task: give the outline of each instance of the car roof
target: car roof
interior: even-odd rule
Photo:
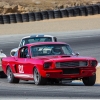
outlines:
[[[24,46],[34,46],[39,45],[43,45],[56,44],[65,44],[67,43],[61,42],[38,42],[34,43],[27,44]],[[69,44],[67,44],[67,45],[68,45]]]
[[[55,36],[49,35],[45,35],[39,34],[41,35],[34,35],[36,34],[28,36],[21,38],[23,39],[35,37],[53,37]]]

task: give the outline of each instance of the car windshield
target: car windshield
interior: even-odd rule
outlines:
[[[55,55],[72,55],[72,51],[69,45],[63,44],[51,44],[47,45],[43,45],[33,46],[31,47],[31,51],[32,57],[41,56]]]
[[[20,47],[26,45],[24,44],[28,44],[38,42],[52,42],[52,37],[33,37],[31,38],[27,38],[23,39],[20,45]]]

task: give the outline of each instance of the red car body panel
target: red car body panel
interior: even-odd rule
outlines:
[[[49,56],[41,56],[40,58],[40,56],[28,58],[19,58],[20,49],[19,48],[18,57],[7,57],[2,59],[2,68],[4,71],[6,75],[7,73],[7,67],[9,66],[11,69],[15,77],[18,78],[25,80],[34,80],[33,75],[34,68],[35,66],[38,70],[41,76],[45,78],[51,78],[68,79],[78,79],[80,78],[92,76],[96,71],[96,67],[97,63],[93,68],[91,65],[91,61],[96,61],[96,62],[98,61],[94,58],[90,57],[82,57],[73,55],[69,56],[65,55]],[[55,63],[58,62],[66,62],[64,61],[68,62],[75,61],[73,62],[80,61],[88,61],[88,62],[87,66],[81,67],[76,67],[78,66],[72,67],[56,68]],[[57,43],[53,42],[54,43],[49,42],[41,43],[42,42],[38,43],[31,44],[25,45],[29,48],[28,49],[31,56],[30,47],[33,46],[45,44],[66,44],[61,42],[55,42]],[[79,70],[79,73],[67,74],[64,74],[64,70],[65,72],[66,73],[67,70],[70,71],[75,69],[75,70]],[[46,62],[50,62],[51,64],[49,68],[44,68],[44,63]]]

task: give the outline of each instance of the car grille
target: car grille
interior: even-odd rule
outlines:
[[[70,68],[68,69],[63,69],[63,74],[79,74],[80,70],[79,72],[79,68]]]
[[[73,67],[85,67],[89,64],[88,63],[87,61],[79,61],[71,62],[73,61],[69,62],[56,62],[56,68],[60,68]]]

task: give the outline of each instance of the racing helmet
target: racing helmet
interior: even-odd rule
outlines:
[[[53,49],[52,47],[52,52],[54,55],[58,55],[62,53],[60,48],[58,47],[54,47]]]

